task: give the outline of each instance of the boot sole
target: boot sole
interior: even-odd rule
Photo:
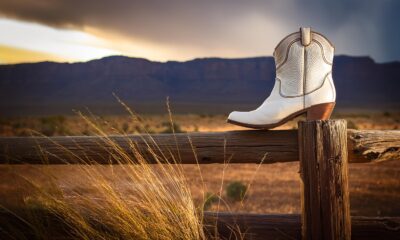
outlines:
[[[329,119],[334,108],[335,104],[335,102],[330,102],[332,103],[325,103],[314,105],[310,107],[296,112],[291,114],[285,118],[278,122],[273,124],[258,125],[250,124],[243,123],[228,119],[227,122],[236,125],[249,128],[260,129],[271,129],[279,126],[284,124],[290,120],[291,120],[305,113],[307,116],[307,120],[325,120]]]

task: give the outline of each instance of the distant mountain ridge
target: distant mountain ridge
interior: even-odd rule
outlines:
[[[157,112],[164,108],[166,96],[170,97],[172,104],[180,112],[223,112],[235,108],[247,108],[257,106],[267,97],[273,86],[275,79],[275,65],[272,57],[263,57],[234,59],[212,58],[196,59],[183,62],[172,61],[164,62],[155,62],[144,59],[119,56],[114,56],[86,62],[72,63],[60,63],[48,62],[8,65],[0,65],[0,115],[42,112],[57,110],[61,113],[65,111],[71,112],[71,108],[78,109],[86,106],[101,109],[114,109],[118,104],[112,93],[114,93],[124,101],[135,106],[144,112]],[[366,108],[377,109],[396,108],[400,107],[400,62],[382,63],[376,63],[369,57],[336,56],[334,60],[333,76],[337,91],[337,106],[343,108]]]

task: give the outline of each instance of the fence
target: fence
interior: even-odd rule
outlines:
[[[135,142],[142,153],[146,154],[151,137],[157,144],[161,151],[169,151],[176,155],[178,146],[182,164],[200,164],[223,163],[227,156],[231,156],[230,163],[258,163],[265,157],[263,164],[300,161],[301,193],[302,211],[301,215],[290,214],[274,215],[220,213],[206,212],[204,222],[217,224],[219,235],[227,238],[231,233],[233,225],[249,239],[400,239],[400,217],[374,217],[350,216],[350,210],[348,184],[348,163],[363,163],[380,162],[392,159],[400,160],[400,131],[347,130],[345,120],[328,120],[300,122],[298,130],[244,131],[238,131],[207,133],[154,134],[150,136],[111,136],[112,140],[129,154],[129,141]],[[93,136],[72,136],[68,137],[4,137],[0,138],[0,164],[41,164],[45,162],[49,164],[80,164],[79,158],[86,159],[98,164],[113,164],[118,163],[111,157],[113,149],[104,144],[103,137]],[[2,212],[0,220],[12,217]],[[193,153],[193,145],[197,155],[197,161]],[[148,163],[154,163],[151,157]],[[42,159],[45,151],[46,157]],[[225,150],[221,151],[224,145]]]

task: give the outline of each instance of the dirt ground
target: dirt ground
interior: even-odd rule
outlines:
[[[300,213],[300,181],[298,172],[299,168],[298,163],[279,163],[260,166],[253,164],[222,165],[216,164],[200,166],[205,188],[204,189],[197,165],[185,165],[183,168],[194,199],[198,203],[202,201],[202,192],[219,195],[222,188],[222,200],[220,205],[215,201],[208,210],[215,210],[237,212],[268,213]],[[349,170],[351,209],[351,215],[376,216],[400,216],[400,159],[395,159],[391,161],[375,164],[351,164]],[[88,183],[83,180],[81,170],[75,166],[25,166],[0,166],[0,205],[14,205],[29,196],[29,190],[21,176],[26,176],[43,181],[48,181],[41,173],[43,169],[57,174],[57,184],[72,191],[78,191],[89,195],[93,190]],[[1,119],[0,124],[0,136],[28,135],[28,129],[33,129],[37,131],[47,130],[48,135],[85,134],[90,134],[88,124],[78,117],[35,118]],[[243,129],[225,123],[225,116],[191,115],[178,115],[173,117],[179,131],[215,131],[238,130]],[[400,129],[400,114],[388,113],[376,114],[335,114],[335,118],[347,118],[349,128],[366,129]],[[108,122],[104,127],[109,133],[122,132],[135,133],[141,130],[136,123],[125,116],[110,116],[99,119],[102,124]],[[238,181],[250,186],[245,199],[242,203],[229,200],[226,196],[226,186],[233,181]],[[168,115],[158,116],[143,116],[150,132],[166,132],[170,131]],[[132,192],[132,183],[126,180],[118,167],[101,167],[112,175],[118,176],[116,183],[121,191]],[[280,129],[291,129],[296,127],[296,121],[291,121]]]
[[[219,195],[221,184],[223,190],[221,203],[219,207],[216,201],[209,210],[215,210],[235,212],[270,213],[300,213],[300,181],[298,171],[298,163],[278,163],[269,165],[263,165],[257,170],[258,165],[246,164],[230,165],[226,166],[220,165],[204,165],[200,168],[205,187],[204,191],[198,167],[194,165],[187,165],[183,166],[193,197],[197,203],[201,203],[203,191]],[[351,214],[363,216],[400,216],[400,161],[393,161],[379,164],[351,164],[349,170],[349,176],[351,207]],[[4,205],[14,205],[29,196],[29,188],[20,175],[43,181],[48,181],[41,173],[45,167],[46,171],[50,171],[58,177],[58,184],[68,191],[77,191],[83,194],[94,194],[90,184],[82,180],[82,171],[77,166],[18,166],[10,168],[6,166],[0,166],[0,202]],[[232,181],[239,181],[246,185],[250,184],[246,198],[242,203],[229,200],[226,196],[226,186]],[[103,170],[118,176],[116,184],[121,191],[131,194],[134,183],[123,177],[123,171],[119,171],[117,167],[113,167],[112,172],[109,167]]]
[[[54,116],[32,117],[0,117],[0,136],[29,136],[37,134],[43,134],[47,136],[64,135],[93,135],[92,123],[99,127],[107,134],[118,134],[122,133],[131,134],[148,132],[149,133],[168,133],[172,131],[169,115],[164,115],[143,115],[138,118],[140,121],[128,115],[102,116],[97,116],[85,115],[91,122],[86,121],[82,116],[75,115],[71,116]],[[246,129],[241,127],[226,123],[227,116],[223,115],[186,114],[184,115],[173,115],[172,119],[174,123],[175,132],[201,132],[239,130]],[[400,112],[351,113],[353,112],[334,113],[332,118],[337,118],[346,119],[348,123],[348,128],[355,129],[380,129],[393,130],[400,129]],[[304,117],[299,117],[275,129],[296,129],[298,121],[304,119]]]

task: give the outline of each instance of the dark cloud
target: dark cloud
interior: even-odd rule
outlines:
[[[302,1],[290,0],[273,1],[205,0],[200,1],[158,0],[137,1],[121,0],[87,0],[83,1],[73,0],[0,0],[0,14],[6,17],[37,22],[55,27],[80,29],[88,27],[98,29],[106,33],[117,34],[133,39],[152,42],[183,49],[195,48],[212,55],[218,49],[224,49],[228,52],[244,52],[249,55],[264,55],[271,54],[271,50],[280,39],[287,33],[294,31],[301,25],[311,26],[328,36],[336,45],[338,53],[345,53],[355,55],[371,55],[379,61],[400,60],[400,52],[399,42],[400,4],[394,0],[375,0],[369,1],[361,0],[349,1],[343,0],[329,1],[306,0]]]

